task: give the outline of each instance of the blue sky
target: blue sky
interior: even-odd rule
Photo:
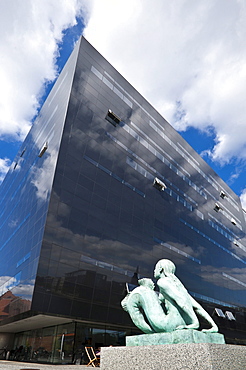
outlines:
[[[0,179],[2,180],[54,81],[73,48],[75,42],[83,31],[85,36],[114,66],[173,126],[241,198],[244,208],[246,208],[246,185],[245,181],[246,159],[246,106],[245,102],[246,90],[246,28],[245,24],[246,8],[241,0],[179,0],[172,2],[165,0],[155,0],[154,4],[146,0],[72,0],[68,2],[56,0],[26,0],[25,3],[19,0],[3,0],[0,5],[0,56],[1,99],[0,110]]]

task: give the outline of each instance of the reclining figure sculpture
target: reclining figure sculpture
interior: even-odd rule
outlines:
[[[204,310],[200,304],[193,299],[179,279],[175,275],[175,266],[173,262],[166,259],[162,259],[155,265],[154,276],[157,280],[157,285],[159,288],[159,294],[154,291],[155,285],[151,279],[145,278],[138,280],[139,285],[122,300],[121,304],[124,310],[128,312],[134,324],[146,334],[155,333],[171,332],[175,330],[186,329],[198,329],[200,325],[197,317],[200,317],[207,322],[210,328],[201,330],[205,332],[215,333],[219,331],[217,326],[209,314]]]

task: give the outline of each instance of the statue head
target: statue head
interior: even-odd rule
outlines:
[[[138,284],[141,286],[147,287],[148,288],[154,290],[155,285],[153,281],[151,279],[147,278],[143,278],[139,280],[138,279]]]
[[[161,275],[167,276],[172,275],[175,273],[176,268],[173,262],[167,259],[163,259],[159,261],[158,261],[155,267],[154,272],[154,277],[157,279],[161,277]]]

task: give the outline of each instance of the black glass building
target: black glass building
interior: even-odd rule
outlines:
[[[138,332],[119,304],[126,294],[126,282],[130,288],[136,285],[139,277],[153,277],[153,268],[160,258],[169,258],[177,265],[177,275],[191,293],[213,317],[228,343],[246,344],[246,258],[245,215],[238,197],[173,128],[83,37],[75,48],[52,90],[0,188],[0,346],[8,345],[8,349],[23,348],[9,354],[15,358],[51,362],[72,362],[81,351],[83,345],[91,343],[94,347],[106,345],[124,345],[124,335]]]

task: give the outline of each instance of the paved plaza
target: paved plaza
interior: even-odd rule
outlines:
[[[22,362],[10,361],[0,360],[0,370],[20,370],[24,369],[31,370],[82,370],[86,368],[89,369],[93,367],[91,366],[87,367],[86,365],[52,365],[48,364],[28,363]]]

